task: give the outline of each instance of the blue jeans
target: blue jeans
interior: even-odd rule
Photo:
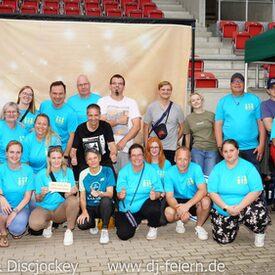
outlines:
[[[213,168],[219,160],[219,155],[217,150],[210,151],[193,148],[192,147],[191,153],[191,157],[192,161],[200,165],[202,169],[204,175],[209,176],[209,175]]]
[[[11,223],[8,227],[8,231],[14,236],[19,236],[23,234],[26,231],[28,223],[30,212],[30,210],[29,209],[25,207],[19,212],[17,214]],[[5,215],[0,208],[0,215]]]

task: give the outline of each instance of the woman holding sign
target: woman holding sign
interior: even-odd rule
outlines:
[[[52,223],[62,223],[67,221],[67,229],[64,236],[64,245],[68,246],[73,244],[73,235],[72,231],[74,227],[79,210],[79,206],[78,201],[75,195],[78,191],[77,187],[75,186],[75,182],[72,170],[65,165],[62,148],[59,146],[50,146],[48,152],[47,163],[47,167],[39,172],[35,178],[36,188],[36,196],[37,206],[32,212],[29,221],[29,225],[31,229],[37,231],[43,229],[43,236],[49,239],[52,235]]]
[[[85,157],[87,164],[89,167],[83,170],[80,174],[79,180],[80,200],[80,205],[82,212],[77,220],[78,226],[81,230],[85,230],[89,229],[90,233],[94,235],[98,233],[98,229],[95,223],[95,218],[102,218],[103,223],[103,227],[101,232],[100,241],[101,244],[106,244],[109,242],[108,225],[114,209],[114,204],[112,203],[113,191],[115,184],[115,179],[113,171],[110,167],[100,165],[101,157],[101,153],[92,147],[85,152]]]

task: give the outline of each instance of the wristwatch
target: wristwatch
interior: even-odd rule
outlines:
[[[228,206],[226,204],[222,210],[226,212],[227,212],[227,210]]]

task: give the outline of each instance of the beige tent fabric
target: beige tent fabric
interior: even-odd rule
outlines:
[[[144,113],[148,104],[156,98],[157,84],[163,80],[169,80],[173,85],[173,99],[183,107],[185,102],[188,62],[191,50],[191,27],[178,25],[136,24],[113,23],[40,21],[0,19],[0,85],[1,97],[0,108],[8,101],[15,101],[20,88],[25,85],[31,85],[34,89],[37,106],[44,100],[49,98],[48,94],[50,83],[57,80],[63,80],[67,87],[67,97],[76,92],[76,79],[79,74],[87,74],[92,84],[93,91],[97,91],[103,96],[109,94],[109,78],[116,73],[122,74],[126,80],[125,94],[137,100],[142,114]]]

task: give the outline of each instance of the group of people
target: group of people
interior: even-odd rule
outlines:
[[[215,114],[203,108],[204,98],[198,93],[191,94],[188,101],[194,111],[185,118],[179,105],[171,100],[173,86],[167,81],[161,81],[158,86],[158,99],[149,105],[143,119],[144,146],[133,141],[141,129],[141,115],[136,101],[124,95],[125,79],[119,74],[113,75],[110,80],[110,95],[103,97],[91,92],[91,84],[86,75],[80,75],[77,79],[78,93],[66,100],[66,85],[61,81],[53,82],[50,86],[50,99],[41,103],[39,111],[35,107],[34,90],[29,86],[25,86],[19,91],[17,103],[11,102],[4,105],[0,123],[0,247],[9,246],[8,233],[15,238],[20,238],[28,228],[32,234],[41,234],[46,238],[51,238],[53,225],[68,222],[64,237],[64,245],[73,245],[73,230],[76,225],[82,230],[88,230],[92,234],[98,234],[97,218],[102,220],[100,243],[105,244],[109,242],[108,226],[112,216],[115,220],[117,236],[124,241],[132,238],[142,220],[148,220],[149,229],[146,239],[151,240],[156,239],[159,226],[176,221],[176,232],[181,234],[185,232],[185,225],[191,218],[196,220],[195,233],[201,241],[208,239],[208,233],[203,226],[211,212],[213,238],[219,243],[226,244],[235,240],[241,222],[255,233],[255,245],[261,248],[264,244],[265,230],[270,220],[264,196],[259,163],[263,156],[267,133],[270,138],[270,154],[275,160],[275,124],[273,119],[275,111],[275,79],[269,79],[266,87],[271,99],[261,104],[259,98],[254,95],[244,92],[244,77],[237,72],[231,79],[231,93],[220,100]],[[185,147],[179,144],[183,137]]]

